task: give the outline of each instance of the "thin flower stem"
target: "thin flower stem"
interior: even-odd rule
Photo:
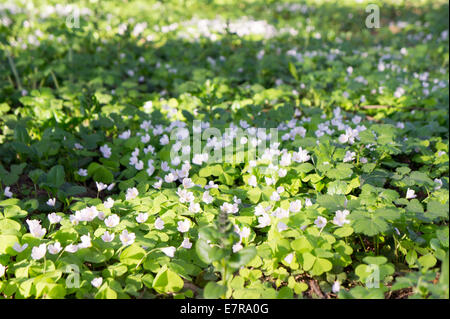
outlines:
[[[59,86],[57,79],[53,71],[51,70],[50,69],[50,73],[54,82],[55,86],[57,89],[58,90],[60,89]]]
[[[14,76],[16,80],[17,87],[18,87],[22,92],[23,88],[21,84],[19,75],[12,57],[8,51],[9,50],[5,50],[6,56],[7,54],[8,61]]]
[[[363,242],[363,240],[361,236],[361,235],[358,234],[358,236],[360,240],[364,250],[366,253],[366,248]]]
[[[44,272],[43,272],[45,275],[46,271],[46,260],[47,262],[46,257],[44,254]]]

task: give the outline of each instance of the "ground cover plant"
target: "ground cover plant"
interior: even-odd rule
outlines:
[[[449,298],[448,62],[448,1],[370,1],[379,7],[379,29],[366,26],[368,1],[133,1],[5,1],[0,6],[0,298],[377,298]]]

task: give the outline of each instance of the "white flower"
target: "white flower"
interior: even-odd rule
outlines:
[[[55,206],[56,202],[56,198],[51,198],[53,199],[49,199],[46,203],[48,206],[53,207]]]
[[[154,188],[159,189],[161,188],[163,181],[162,179],[159,179],[157,183],[156,181],[153,185]]]
[[[104,242],[111,242],[115,237],[114,233],[112,233],[112,234],[107,231],[105,231],[101,237]]]
[[[345,218],[347,217],[347,216],[350,212],[347,210],[339,210],[334,214],[336,214],[332,222],[336,225],[341,227],[345,224],[349,224],[351,222]]]
[[[152,176],[155,170],[155,167],[151,164],[149,164],[149,166],[147,170],[146,171],[149,177]]]
[[[407,191],[406,195],[406,199],[412,199],[418,197],[415,195],[415,191],[412,189],[408,188]]]
[[[232,246],[232,250],[234,254],[235,253],[241,250],[242,248],[243,250],[243,247],[241,243],[239,242],[235,244]]]
[[[178,224],[177,230],[182,233],[189,231],[190,227],[190,221],[187,219],[183,220],[185,221],[180,221],[176,224]]]
[[[439,179],[435,178],[434,181],[437,185],[437,186],[433,189],[438,190],[443,186],[443,183],[441,179]]]
[[[357,115],[356,115],[352,118],[352,122],[356,125],[360,123],[362,119],[362,117]]]
[[[317,227],[322,229],[323,228],[324,228],[327,223],[327,221],[324,217],[321,216],[317,217],[317,218],[314,223]]]
[[[193,187],[195,185],[190,178],[184,178],[182,182],[184,188],[187,189]]]
[[[341,134],[338,139],[340,143],[344,144],[345,143],[349,143],[350,145],[354,144],[355,140],[355,138],[359,138],[359,131],[350,127],[347,127],[345,131],[345,134]]]
[[[196,213],[200,212],[201,208],[199,203],[191,202],[189,206],[189,211],[193,213]]]
[[[139,171],[143,169],[144,168],[144,164],[142,160],[139,161],[134,165],[135,169]]]
[[[144,153],[147,154],[150,152],[151,153],[152,153],[156,150],[155,149],[152,145],[148,145],[145,149],[144,147]]]
[[[107,185],[103,183],[99,182],[96,182],[96,187],[97,185],[98,192],[100,192],[108,187],[107,186]]]
[[[281,166],[289,166],[291,163],[292,155],[289,153],[285,153],[284,155],[283,153],[280,163]]]
[[[312,204],[311,199],[307,198],[305,200],[305,206],[308,207],[313,205],[313,202]]]
[[[84,147],[79,143],[75,143],[74,145],[75,149],[80,150],[84,149]],[[66,139],[64,136],[64,141]]]
[[[36,220],[29,220],[27,219],[26,221],[29,227],[30,232],[34,237],[39,238],[43,237],[45,235],[46,231],[47,230],[40,225],[40,221]]]
[[[288,218],[289,216],[289,210],[281,209],[283,208],[279,207],[272,213],[272,217],[273,216],[280,219],[284,218]]]
[[[351,161],[355,159],[356,153],[354,152],[347,151],[343,160],[343,162],[347,162]]]
[[[173,173],[171,173],[167,174],[164,178],[164,179],[166,183],[170,183],[174,182],[177,178]]]
[[[146,144],[150,141],[151,137],[147,134],[146,135],[141,137],[141,142],[145,144]]]
[[[299,148],[299,151],[293,153],[293,160],[296,162],[301,163],[306,162],[310,160],[310,155],[308,155],[308,151],[307,150],[303,150],[300,146]]]
[[[272,185],[276,183],[276,179],[275,178],[265,177],[265,181],[268,186]]]
[[[33,247],[32,250],[31,257],[35,260],[39,260],[45,256],[47,249],[46,244],[41,244],[41,245]]]
[[[100,146],[100,151],[102,154],[104,158],[108,158],[110,157],[112,153],[111,152],[111,148],[107,145],[106,144],[101,147]]]
[[[84,177],[88,176],[88,172],[87,169],[79,169],[77,173],[78,175]]]
[[[114,206],[115,201],[110,197],[103,203],[103,204],[105,208],[110,209]]]
[[[98,288],[102,285],[103,281],[103,278],[101,277],[97,277],[95,278],[91,281],[91,285],[96,288]]]
[[[167,145],[169,142],[169,137],[167,135],[163,135],[160,140],[160,144],[163,145]]]
[[[195,200],[195,198],[192,192],[185,190],[187,189],[182,189],[180,187],[177,191],[177,196],[178,194],[180,203],[189,203]]]
[[[182,147],[182,154],[185,155],[189,154],[191,151],[191,147],[188,145],[186,145]]]
[[[177,156],[173,158],[171,162],[172,166],[179,166],[179,165],[181,162],[181,158],[178,156]]]
[[[6,187],[4,191],[4,195],[9,198],[12,198],[13,194],[10,190],[10,189],[9,185],[8,187]]]
[[[92,246],[90,234],[86,235],[81,236],[81,243],[78,244],[78,248],[88,248]]]
[[[99,219],[103,221],[105,218],[106,217],[104,212],[103,211],[99,211],[97,217]]]
[[[280,168],[278,171],[278,176],[281,178],[285,177],[287,174],[287,170],[283,168]]]
[[[239,234],[241,241],[244,238],[246,238],[250,236],[250,229],[251,228],[247,227],[244,226],[241,231],[236,225],[235,228],[236,231],[238,235]]]
[[[215,181],[209,181],[209,182],[207,185],[206,184],[204,188],[208,190],[209,189],[216,188],[217,190],[218,186],[218,185],[213,182]]]
[[[255,212],[253,213],[257,216],[260,216],[267,212],[268,211],[273,207],[269,206],[268,206],[264,208],[261,204],[258,204],[255,208]]]
[[[271,220],[269,215],[266,213],[262,213],[260,217],[258,217],[258,219],[259,225],[256,227],[260,228],[263,228],[270,225],[271,224]]]
[[[130,245],[134,243],[136,237],[134,233],[128,233],[128,231],[127,230],[123,230],[119,237],[123,245],[126,246]]]
[[[136,216],[136,221],[139,223],[143,223],[147,221],[148,217],[148,213],[139,213],[137,217]]]
[[[281,232],[288,229],[288,227],[285,223],[281,222],[280,221],[277,225],[278,232]]]
[[[207,162],[209,157],[208,154],[196,154],[193,156],[192,163],[198,165],[202,165],[203,162]]]
[[[176,249],[175,247],[171,246],[169,247],[161,248],[161,251],[166,255],[169,257],[174,257],[174,256]]]
[[[134,187],[132,188],[128,188],[126,194],[126,200],[131,200],[137,197],[139,194],[138,190]]]
[[[13,246],[13,248],[16,252],[20,253],[24,251],[28,246],[28,245],[26,242],[25,244],[21,246],[20,244],[16,242]]]
[[[402,87],[398,87],[394,93],[394,97],[399,98],[404,95],[405,91]]]
[[[205,191],[203,194],[202,199],[202,201],[206,203],[207,204],[208,204],[212,203],[214,199],[209,193],[209,191]]]
[[[71,244],[65,247],[65,251],[69,252],[70,253],[74,253],[78,250],[78,246],[76,245]]]
[[[55,242],[55,244],[51,244],[48,246],[48,250],[50,254],[54,255],[59,253],[62,249],[61,244],[59,242]]]
[[[336,294],[337,293],[338,293],[340,289],[340,285],[339,281],[335,281],[332,286],[332,292]]]
[[[121,139],[125,140],[129,139],[131,135],[131,131],[130,130],[126,130],[128,131],[125,131],[117,137],[119,137]]]
[[[189,238],[185,238],[182,243],[181,246],[182,247],[186,249],[190,249],[192,247],[192,243],[190,242]]]
[[[154,225],[156,229],[160,230],[164,229],[164,221],[160,218],[158,217],[155,221]]]
[[[120,217],[118,215],[114,214],[105,219],[104,222],[106,226],[112,228],[117,226],[120,222]]]
[[[270,200],[275,201],[279,201],[280,199],[279,193],[276,191],[274,191],[271,196],[270,199]]]
[[[299,212],[302,207],[301,201],[300,200],[296,200],[290,203],[290,205],[289,210],[294,213],[297,212]]]
[[[75,214],[75,220],[78,221],[84,221],[89,222],[94,220],[99,214],[99,213],[96,207],[95,206],[91,206],[83,209],[80,211],[76,211]]]
[[[237,204],[231,204],[226,202],[222,204],[220,208],[222,212],[224,212],[228,214],[233,214],[237,213],[239,209]]]
[[[0,265],[0,277],[4,276],[4,275],[6,271],[6,267],[1,264]]]
[[[292,260],[293,260],[294,254],[292,253],[288,254],[284,259],[284,260],[287,264],[291,264]]]
[[[50,224],[54,224],[59,223],[62,219],[63,218],[55,213],[52,213],[47,216],[49,220]]]

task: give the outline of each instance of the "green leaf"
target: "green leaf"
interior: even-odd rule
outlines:
[[[334,232],[335,235],[339,237],[347,237],[353,234],[353,228],[347,225],[345,225],[345,226],[337,228]]]
[[[291,288],[284,286],[279,291],[277,297],[277,299],[292,299],[293,297],[293,290]]]
[[[159,293],[163,293],[176,292],[182,289],[184,285],[184,283],[181,277],[171,270],[167,268],[167,265],[164,265],[159,271],[153,281],[153,289]]]
[[[302,237],[295,240],[290,244],[292,248],[293,249],[300,253],[311,252],[313,249],[313,247],[306,237]]]
[[[12,246],[17,242],[19,242],[17,236],[11,235],[0,235],[0,254],[4,254],[8,253],[8,249],[12,249]]]
[[[378,234],[389,230],[389,225],[384,218],[380,216],[376,216],[376,215],[372,213],[355,212],[351,214],[350,213],[349,218],[354,220],[353,225],[352,225],[356,233],[362,233],[368,236],[373,236]]]
[[[430,268],[434,266],[436,264],[437,260],[433,254],[429,253],[429,254],[422,256],[418,259],[418,261],[421,266],[425,268]]]
[[[56,165],[49,171],[47,175],[46,184],[50,187],[54,188],[58,188],[62,186],[64,183],[65,176],[64,167],[61,165]]]
[[[289,62],[289,71],[291,74],[295,79],[295,80],[299,81],[299,79],[295,65],[291,62]]]
[[[120,255],[120,262],[127,265],[134,265],[134,266],[142,262],[143,259],[146,253],[145,250],[138,245],[136,244],[132,244],[124,250],[123,251]]]
[[[374,256],[368,256],[364,258],[363,257],[363,261],[367,264],[371,264],[380,265],[387,263],[387,261],[388,261],[386,257],[382,256],[372,257]]]
[[[227,286],[220,285],[215,282],[208,282],[205,287],[203,293],[204,298],[207,299],[217,299],[222,297],[226,294],[227,290]]]
[[[260,189],[258,188],[253,188],[247,192],[247,197],[249,198],[250,202],[254,204],[258,203],[262,193]]]
[[[239,268],[246,265],[255,257],[257,252],[255,247],[251,246],[250,247],[246,247],[240,250],[236,253],[233,253],[230,258],[228,262],[228,264],[230,267],[238,269]]]

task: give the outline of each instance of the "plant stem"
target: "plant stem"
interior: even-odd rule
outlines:
[[[53,71],[51,70],[50,69],[50,73],[53,79],[55,86],[57,89],[58,90],[60,89],[59,86],[57,79]]]
[[[366,253],[366,249],[365,246],[363,242],[363,240],[361,236],[361,235],[358,234],[358,236],[360,240],[364,250]]]
[[[7,54],[8,61],[12,70],[14,76],[16,80],[17,86],[22,92],[23,88],[21,84],[19,75],[15,65],[12,57],[8,51],[9,50],[5,50],[6,56]]]

